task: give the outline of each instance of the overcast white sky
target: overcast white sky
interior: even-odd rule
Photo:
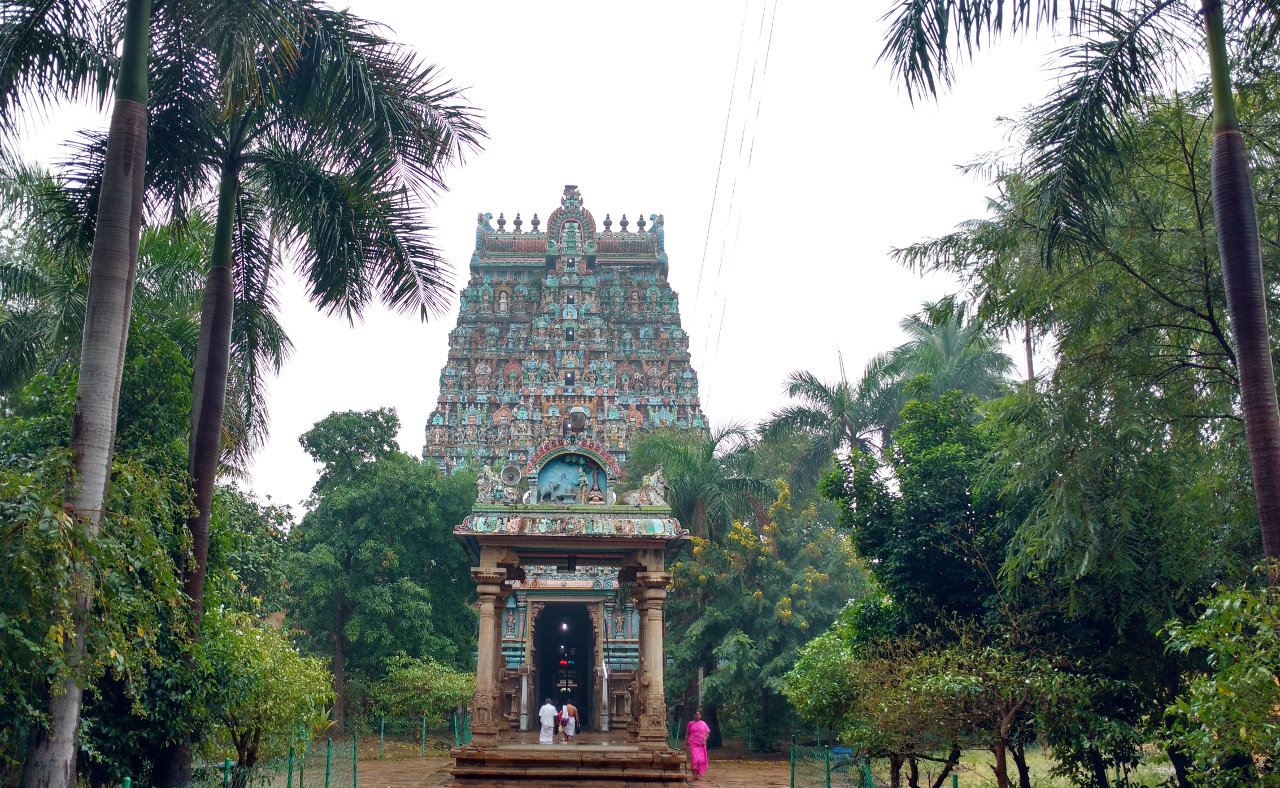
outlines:
[[[707,414],[714,424],[755,423],[786,401],[781,385],[791,370],[808,369],[828,380],[838,380],[837,348],[853,378],[872,356],[901,342],[898,320],[951,289],[949,282],[913,277],[888,259],[889,249],[951,230],[959,221],[983,215],[988,186],[959,173],[955,166],[1008,143],[999,117],[1012,115],[1046,94],[1051,77],[1041,70],[1052,41],[1007,41],[961,69],[955,91],[913,108],[884,66],[876,67],[889,0],[842,2],[745,2],[546,2],[426,3],[397,0],[353,0],[353,12],[386,24],[391,34],[441,69],[485,115],[487,146],[446,177],[451,188],[431,211],[438,245],[455,266],[456,286],[465,282],[477,212],[548,216],[566,183],[577,184],[596,218],[665,214],[666,246]],[[375,309],[355,328],[312,310],[293,279],[282,281],[283,324],[298,348],[270,389],[271,439],[257,455],[249,487],[279,503],[297,505],[306,498],[319,469],[300,448],[297,437],[331,411],[392,406],[400,413],[402,450],[419,455],[457,308],[428,322]],[[47,133],[32,155],[50,158]]]

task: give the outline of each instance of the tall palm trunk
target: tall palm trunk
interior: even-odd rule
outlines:
[[[68,484],[66,502],[74,516],[83,522],[89,539],[100,534],[102,510],[109,484],[120,389],[135,278],[145,184],[148,85],[147,80],[151,0],[127,0],[123,46],[101,186],[93,248],[90,286],[87,300],[76,408],[71,436],[75,477]],[[82,550],[76,564],[76,601],[72,612],[74,629],[67,646],[68,678],[50,689],[49,729],[37,725],[29,739],[23,778],[25,788],[71,788],[75,783],[75,764],[82,693],[77,674],[86,655],[85,630],[92,614],[93,576]]]
[[[200,640],[204,588],[207,576],[207,560],[212,499],[221,451],[222,424],[230,359],[231,330],[234,313],[233,254],[233,233],[239,189],[239,162],[230,158],[223,164],[210,268],[206,279],[194,375],[189,450],[189,465],[195,514],[186,521],[192,542],[192,558],[183,568],[184,590],[190,601],[192,613],[190,635],[194,643]],[[191,784],[191,735],[189,730],[158,756],[154,783],[162,788],[177,788]]]
[[[1264,555],[1271,560],[1280,559],[1280,421],[1270,340],[1255,202],[1245,148],[1235,111],[1226,47],[1221,0],[1203,0],[1213,93],[1214,128],[1211,155],[1212,198],[1229,314],[1238,358],[1242,407]],[[1273,585],[1279,580],[1274,568],[1268,575]]]
[[[232,324],[234,313],[233,257],[233,232],[239,188],[239,162],[229,161],[224,165],[219,188],[219,200],[211,262],[206,284],[201,314],[201,324],[194,375],[189,454],[189,469],[192,479],[195,514],[186,522],[191,533],[193,560],[184,573],[184,586],[195,612],[193,632],[198,639],[206,570],[212,497],[222,445],[222,426],[230,361]]]

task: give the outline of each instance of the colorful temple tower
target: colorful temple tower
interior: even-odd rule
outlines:
[[[663,427],[697,430],[705,429],[686,333],[681,326],[677,296],[668,282],[662,215],[639,219],[633,232],[624,214],[616,230],[607,214],[600,231],[576,186],[566,186],[559,207],[551,213],[542,232],[536,212],[527,232],[518,213],[510,229],[501,213],[494,230],[490,214],[479,215],[468,284],[462,291],[457,327],[451,332],[448,360],[441,373],[438,406],[428,417],[423,455],[448,472],[465,460],[474,466],[526,462],[535,446],[565,434],[564,422],[571,408],[582,407],[590,420],[587,433],[625,464],[629,442],[636,434]]]
[[[624,216],[616,233],[608,216],[600,233],[575,186],[567,187],[543,234],[535,214],[532,232],[523,232],[518,214],[511,232],[501,215],[494,230],[488,213],[479,217],[471,274],[441,380],[439,407],[429,417],[424,455],[448,472],[464,464],[478,471],[476,505],[454,533],[471,557],[478,598],[477,686],[471,705],[473,740],[454,751],[453,785],[561,785],[569,774],[577,785],[685,785],[684,757],[667,746],[663,607],[671,579],[666,562],[689,538],[665,501],[666,485],[660,467],[629,492],[618,492],[630,441],[638,434],[663,427],[700,431],[706,429],[675,294],[668,283],[661,216],[630,233]],[[544,698],[577,705],[585,730],[603,738],[596,744],[560,750],[530,744]]]

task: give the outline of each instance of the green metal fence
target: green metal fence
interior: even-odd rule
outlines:
[[[353,737],[315,739],[294,744],[286,756],[257,763],[250,767],[235,766],[228,757],[220,763],[198,763],[193,768],[191,788],[359,788],[356,766],[357,740]],[[124,788],[130,788],[131,780],[125,779]]]
[[[444,719],[432,719],[425,715],[410,718],[396,717],[348,718],[343,726],[358,739],[358,757],[363,760],[395,760],[408,758],[445,755],[452,748],[471,741],[469,715],[455,713]]]
[[[794,788],[875,788],[867,760],[854,754],[850,749],[817,744],[807,745],[798,743],[793,735],[790,753],[790,785]]]
[[[332,728],[333,735],[311,740],[299,740],[291,746],[287,755],[275,759],[260,761],[250,767],[236,766],[229,757],[220,762],[197,763],[193,767],[191,788],[358,788],[357,764],[359,760],[394,759],[446,755],[451,748],[471,741],[470,721],[467,714],[454,714],[443,720],[431,720],[426,717],[347,719],[342,729]],[[125,778],[123,788],[132,788],[132,778]]]

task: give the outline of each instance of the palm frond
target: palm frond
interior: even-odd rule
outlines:
[[[29,106],[39,109],[61,99],[76,99],[91,95],[103,102],[107,97],[115,65],[114,49],[103,35],[103,28],[96,5],[75,0],[6,0],[0,7],[0,137],[15,133],[17,117]]]
[[[1056,56],[1063,61],[1059,86],[1028,118],[1028,147],[1033,153],[1027,167],[1039,213],[1038,225],[1043,228],[1042,254],[1048,261],[1060,245],[1070,241],[1095,242],[1100,236],[1099,215],[1109,196],[1112,175],[1123,139],[1131,133],[1130,113],[1168,77],[1189,36],[1184,28],[1194,23],[1186,4],[1172,0],[1146,0],[1137,11],[1120,12],[1106,6],[1091,10],[1086,19],[1091,35],[1059,50]]]
[[[301,257],[300,267],[309,280],[311,299],[323,310],[355,320],[374,296],[396,309],[418,311],[423,317],[443,311],[450,286],[448,266],[431,242],[427,225],[403,192],[390,191],[366,171],[349,174],[333,174],[309,155],[275,145],[265,147],[255,154],[250,177],[260,184],[259,193],[269,200],[287,241],[293,242]]]
[[[235,401],[233,422],[238,426],[234,442],[226,443],[233,457],[243,461],[266,440],[269,419],[265,408],[265,374],[278,372],[292,349],[292,344],[276,317],[278,306],[273,289],[279,257],[268,236],[270,220],[267,210],[253,190],[245,190],[237,202],[233,237],[235,308],[233,313],[231,359],[228,401]]]
[[[378,166],[395,182],[410,189],[420,199],[430,199],[445,188],[443,173],[448,165],[462,162],[468,151],[478,149],[484,136],[476,110],[464,102],[462,90],[441,79],[436,67],[422,65],[410,51],[381,37],[373,24],[348,13],[315,8],[290,94],[285,96],[305,133],[323,143],[332,155],[359,166]]]
[[[953,52],[967,58],[1006,31],[1016,34],[1055,24],[1064,14],[1072,32],[1083,26],[1086,20],[1100,9],[1110,4],[1110,0],[1068,0],[1065,10],[1056,0],[902,0],[882,18],[890,22],[886,43],[876,62],[887,62],[894,77],[902,81],[912,102],[922,96],[936,96],[940,87],[950,87],[954,77]]]
[[[786,406],[775,412],[760,427],[761,437],[766,440],[776,440],[784,436],[798,432],[822,432],[830,426],[830,417],[825,413],[816,409],[798,405]]]

